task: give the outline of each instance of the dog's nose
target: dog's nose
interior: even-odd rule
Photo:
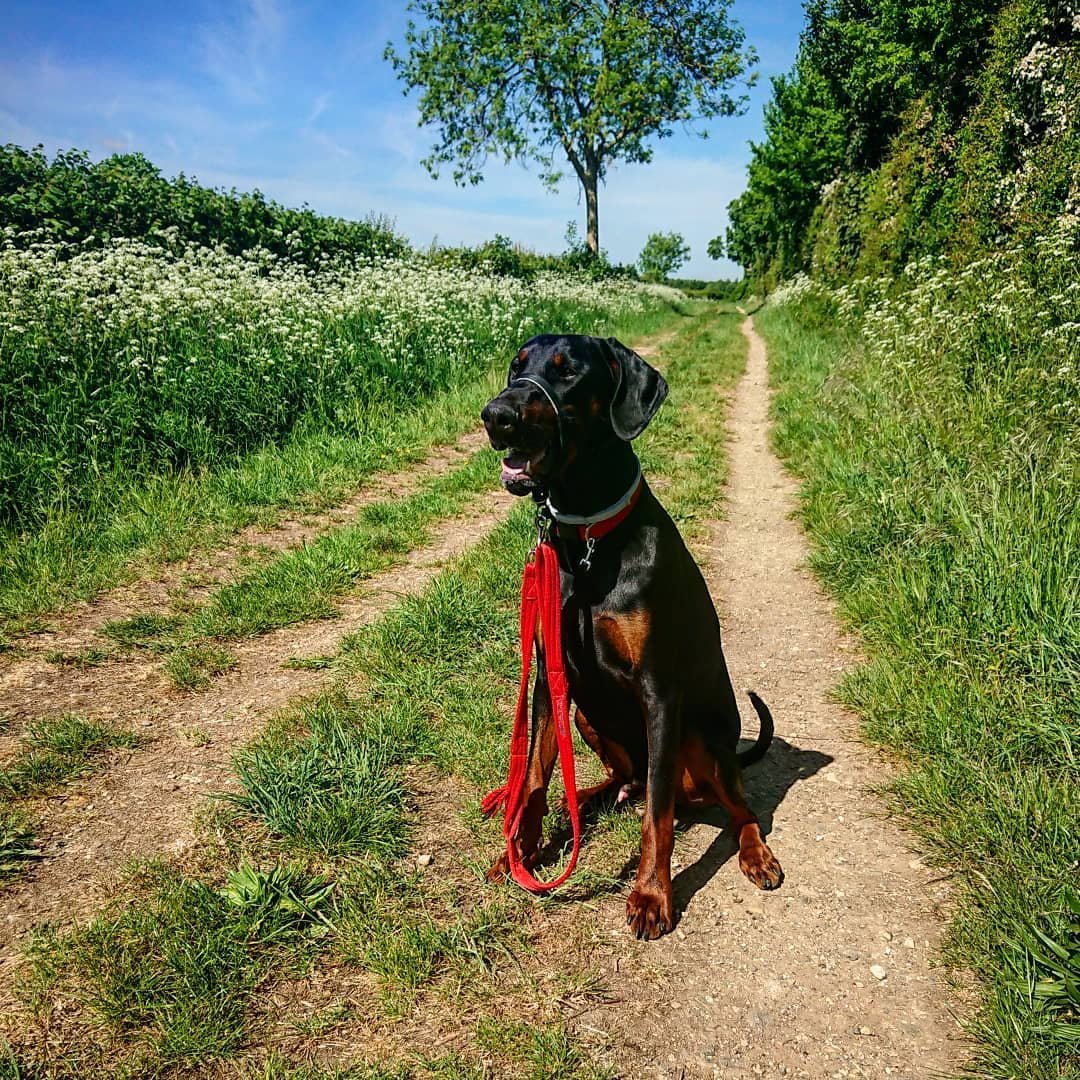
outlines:
[[[494,398],[484,409],[481,414],[481,418],[489,433],[493,435],[506,437],[513,433],[516,425],[517,417],[515,409],[507,403]]]

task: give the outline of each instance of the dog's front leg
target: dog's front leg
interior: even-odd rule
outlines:
[[[514,840],[523,863],[530,870],[538,860],[542,831],[542,822],[548,808],[547,791],[557,755],[557,742],[543,653],[538,649],[537,675],[532,696],[530,750],[525,782],[524,805],[517,834]],[[509,861],[505,851],[491,867],[486,877],[490,881],[502,881],[509,872]]]
[[[647,686],[641,700],[647,719],[648,747],[648,765],[644,814],[642,824],[642,849],[634,888],[627,899],[627,923],[637,938],[654,939],[674,929],[675,919],[671,875],[671,862],[674,840],[674,817],[677,756],[681,738],[681,701],[678,695],[663,695]]]

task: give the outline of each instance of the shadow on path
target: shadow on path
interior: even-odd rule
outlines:
[[[795,784],[812,776],[834,760],[831,756],[820,751],[800,748],[775,736],[764,761],[748,769],[745,775],[745,787],[748,804],[758,816],[763,836],[771,833],[775,811]],[[698,860],[678,873],[673,882],[675,906],[681,915],[694,896],[738,850],[738,837],[730,828],[726,813],[721,808],[711,808],[693,812],[680,812],[675,831],[682,832],[695,824],[709,824],[720,830]],[[538,867],[558,861],[566,855],[572,833],[564,816],[544,845]],[[574,902],[610,893],[619,887],[608,878],[574,894]],[[591,803],[582,814],[583,823],[595,821],[599,813],[612,805],[612,799]],[[640,853],[635,853],[618,872],[615,879],[620,884],[628,880],[636,869]],[[740,748],[748,748],[752,742],[744,740]],[[585,843],[588,839],[587,826],[582,837]],[[783,853],[778,851],[777,856],[783,864]]]
[[[748,805],[758,816],[763,837],[772,831],[774,814],[791,788],[798,782],[809,778],[833,761],[831,756],[820,751],[800,748],[776,736],[763,762],[750,768],[745,774],[745,787]],[[684,829],[695,823],[713,824],[720,830],[698,860],[678,873],[672,881],[676,910],[683,913],[694,896],[738,850],[738,836],[730,829],[726,813],[717,807],[695,813],[680,815],[679,828]],[[777,856],[783,865],[783,851],[777,851]]]

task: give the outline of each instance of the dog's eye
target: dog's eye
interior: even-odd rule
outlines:
[[[552,362],[560,378],[567,378],[573,375],[573,370],[565,354],[561,352],[556,352],[552,358]]]

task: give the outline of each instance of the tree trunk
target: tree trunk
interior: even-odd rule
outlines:
[[[591,172],[582,177],[582,182],[585,192],[587,211],[587,222],[586,243],[593,256],[599,256],[598,223],[598,207],[597,188],[598,182],[596,172]]]

